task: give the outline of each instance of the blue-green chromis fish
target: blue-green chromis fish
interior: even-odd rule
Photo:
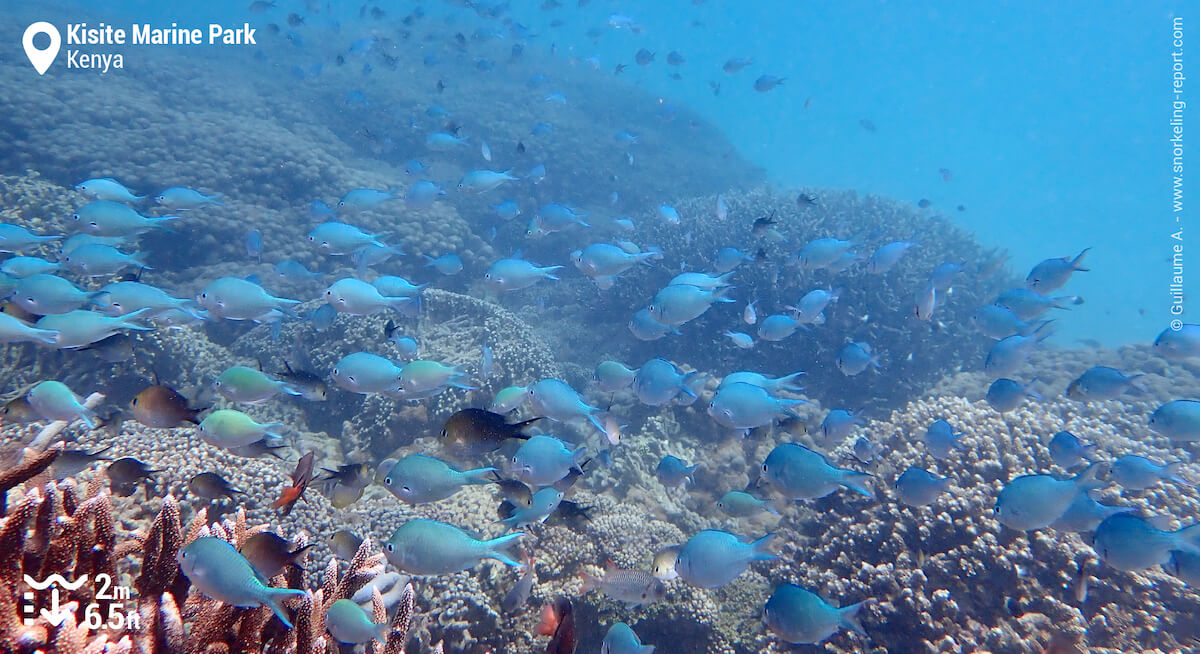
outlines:
[[[849,629],[865,636],[866,634],[858,620],[858,614],[865,601],[840,608],[832,607],[819,596],[792,584],[786,584],[777,588],[766,602],[764,616],[767,627],[784,641],[794,644],[816,644],[822,642],[842,629]]]
[[[269,587],[248,562],[229,542],[213,537],[201,537],[181,548],[176,557],[182,571],[192,584],[206,596],[233,606],[245,608],[267,606],[289,630],[292,626],[282,603],[290,597],[302,597],[306,591]]]
[[[386,643],[387,635],[390,627],[388,623],[374,623],[362,608],[349,599],[339,599],[330,606],[326,613],[325,620],[326,627],[331,635],[340,643],[355,644],[365,643],[374,639],[382,644]]]
[[[446,523],[425,519],[413,519],[397,528],[385,545],[385,554],[388,561],[402,571],[417,575],[442,575],[473,568],[484,559],[493,559],[511,567],[520,567],[519,563],[511,557],[506,550],[516,544],[525,534],[519,532],[484,541],[476,540],[457,527]]]
[[[51,380],[41,382],[29,390],[26,396],[27,402],[36,414],[47,420],[61,420],[70,422],[76,419],[82,420],[90,429],[95,427],[96,413],[81,404],[80,398],[71,389],[60,382]]]
[[[433,502],[448,498],[458,492],[465,485],[475,485],[492,483],[494,479],[493,474],[498,471],[494,468],[484,468],[466,471],[459,471],[440,459],[422,454],[411,454],[400,459],[388,470],[383,482],[384,487],[398,498],[410,504]]]
[[[750,543],[746,543],[733,533],[717,530],[703,530],[690,538],[681,548],[676,561],[675,568],[681,579],[694,586],[702,588],[718,588],[730,582],[745,571],[751,562],[778,558],[768,550],[776,534],[768,534]]]

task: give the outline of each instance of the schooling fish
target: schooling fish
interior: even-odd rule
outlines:
[[[1067,388],[1067,396],[1072,399],[1080,401],[1099,401],[1116,399],[1134,385],[1137,380],[1145,375],[1140,374],[1126,375],[1120,371],[1110,367],[1102,366],[1096,366],[1087,370],[1069,384]]]
[[[1083,258],[1091,248],[1089,247],[1081,251],[1073,260],[1066,257],[1048,259],[1039,263],[1031,270],[1026,279],[1026,287],[1043,295],[1058,289],[1068,282],[1073,272],[1090,270],[1080,265]]]
[[[198,425],[201,438],[206,442],[217,447],[229,448],[243,446],[268,436],[278,436],[278,431],[285,426],[277,422],[262,424],[256,422],[244,413],[235,410],[219,409],[206,416]]]
[[[117,317],[109,317],[93,311],[75,310],[60,314],[44,316],[35,323],[34,328],[57,332],[54,345],[59,349],[79,349],[104,340],[116,334],[121,330],[149,331],[153,329],[135,321],[147,313],[150,309],[141,309],[125,315]]]
[[[38,274],[52,274],[61,268],[61,263],[47,261],[38,257],[18,256],[6,260],[0,264],[0,272],[13,278],[23,278]]]
[[[703,588],[718,588],[732,581],[744,571],[751,562],[778,558],[768,550],[777,535],[768,534],[750,543],[745,543],[735,534],[718,530],[703,530],[692,537],[681,547],[675,567],[680,578],[691,585]]]
[[[1182,324],[1178,330],[1171,327],[1167,328],[1157,336],[1153,344],[1154,350],[1158,355],[1170,360],[1181,360],[1191,357],[1200,356],[1200,325],[1192,324]]]
[[[414,519],[406,522],[396,529],[384,547],[387,561],[400,570],[414,575],[442,575],[473,568],[484,559],[493,559],[512,567],[520,567],[519,563],[511,558],[506,550],[525,535],[520,532],[506,535],[492,540],[480,541],[468,535],[459,528],[446,523],[425,519]]]
[[[553,274],[564,267],[560,266],[552,266],[540,267],[523,259],[513,258],[499,259],[491,265],[484,276],[484,283],[493,289],[503,292],[507,292],[525,289],[543,280],[559,281],[559,277]]]
[[[770,424],[778,419],[796,416],[792,408],[806,401],[802,400],[773,397],[764,387],[740,381],[729,383],[724,382],[714,395],[706,410],[709,416],[717,423],[727,428],[746,433],[750,430]]]
[[[304,552],[315,545],[315,542],[299,548],[293,549],[293,544],[288,540],[271,531],[262,531],[246,537],[238,550],[264,579],[269,579],[279,574],[288,566],[302,567],[296,560]]]
[[[934,502],[940,494],[947,491],[951,483],[950,478],[941,478],[919,467],[909,467],[897,478],[894,487],[899,501],[909,506],[916,507],[926,506]]]
[[[834,467],[819,453],[794,443],[784,443],[773,449],[761,466],[760,480],[790,499],[816,499],[830,494],[842,486],[867,497],[873,497],[873,493],[864,483],[873,476],[868,474]]]
[[[341,255],[350,254],[366,246],[373,245],[380,247],[388,247],[378,239],[387,235],[385,233],[369,234],[351,225],[339,222],[326,222],[313,229],[308,235],[308,241],[320,252],[330,255]]]
[[[200,424],[197,415],[202,410],[189,408],[189,400],[169,386],[160,384],[155,384],[140,391],[130,402],[134,419],[147,426],[167,429],[177,427],[184,423]]]
[[[1169,563],[1173,551],[1200,556],[1200,525],[1194,524],[1175,531],[1164,531],[1152,526],[1147,519],[1132,512],[1122,512],[1108,517],[1098,525],[1092,537],[1092,545],[1103,562],[1116,569],[1126,571],[1138,571]]]
[[[378,641],[381,645],[386,643],[390,626],[386,621],[382,623],[375,623],[360,606],[349,599],[339,599],[332,604],[326,612],[325,619],[325,626],[334,639],[341,643],[350,644],[360,644],[374,640]]]
[[[529,398],[535,413],[558,422],[568,422],[580,418],[585,418],[601,433],[606,432],[596,414],[601,410],[597,407],[589,405],[578,392],[565,382],[552,378],[545,378],[528,387]]]
[[[511,472],[520,480],[534,487],[549,486],[566,477],[572,468],[577,468],[586,454],[586,446],[581,446],[573,450],[564,442],[554,437],[545,435],[537,435],[531,437],[522,444],[511,459]]]
[[[180,548],[176,557],[181,570],[195,588],[208,597],[238,607],[250,607],[267,606],[289,630],[292,626],[286,614],[283,603],[287,598],[304,596],[306,591],[283,588],[273,588],[266,585],[245,557],[238,553],[230,543],[214,537],[201,537]]]
[[[325,381],[313,373],[300,368],[293,368],[288,361],[284,359],[285,372],[275,374],[294,391],[298,392],[300,397],[309,401],[323,401],[328,399],[328,389]]]
[[[497,469],[489,467],[466,471],[459,471],[438,458],[420,454],[412,454],[399,459],[388,472],[383,481],[384,487],[398,498],[410,504],[433,502],[448,498],[456,493],[466,485],[490,484]]]
[[[1002,413],[1010,411],[1018,407],[1023,401],[1027,397],[1039,400],[1043,399],[1041,395],[1029,389],[1031,384],[1025,385],[1008,378],[1000,378],[990,384],[985,396],[988,403],[994,410]]]
[[[57,330],[49,329],[42,329],[30,326],[21,320],[7,313],[0,313],[0,343],[33,342],[48,345],[56,345],[60,335]]]
[[[202,499],[215,500],[225,497],[232,499],[234,494],[243,494],[243,491],[234,487],[226,480],[218,474],[213,472],[201,472],[190,478],[187,486],[189,491]]]
[[[505,524],[510,529],[517,529],[544,522],[550,515],[556,511],[564,496],[564,492],[555,487],[551,486],[540,489],[532,495],[531,502],[528,507],[514,507],[512,515],[499,521]]]
[[[1001,523],[1011,528],[1025,531],[1045,528],[1064,514],[1075,498],[1076,494],[1099,488],[1105,484],[1097,479],[1105,464],[1093,464],[1074,477],[1067,479],[1059,479],[1045,474],[1020,476],[1013,479],[999,492],[995,507],[997,518]]]
[[[390,309],[408,315],[414,314],[420,302],[412,297],[389,297],[382,295],[375,285],[353,278],[345,278],[333,283],[324,293],[324,300],[339,312],[351,315],[369,315]]]
[[[197,301],[215,318],[234,320],[260,320],[274,310],[291,316],[291,307],[301,303],[297,300],[274,297],[256,283],[236,277],[223,277],[212,282],[197,296]]]
[[[69,281],[61,277],[48,274],[36,274],[29,277],[19,280],[12,291],[13,302],[20,308],[34,315],[41,316],[66,313],[90,303],[95,303],[103,299],[102,293],[92,293],[82,291]]]
[[[947,459],[953,449],[964,450],[968,448],[959,439],[963,434],[955,431],[953,426],[944,419],[939,419],[928,425],[923,439],[927,450],[935,459],[942,460]]]
[[[271,378],[260,370],[244,366],[234,366],[225,370],[214,382],[214,386],[221,395],[233,402],[248,404],[261,404],[282,393],[293,396],[300,396],[300,391],[291,387],[287,382]]]
[[[1148,425],[1151,430],[1164,436],[1174,442],[1191,442],[1200,441],[1200,401],[1190,400],[1175,400],[1166,403],[1157,408],[1150,416]]]
[[[1052,460],[1060,466],[1066,469],[1072,468],[1086,461],[1094,460],[1098,449],[1098,445],[1085,443],[1069,431],[1060,431],[1053,436],[1047,446]]]
[[[112,236],[131,237],[153,229],[167,229],[167,222],[178,220],[179,216],[146,217],[124,204],[108,201],[99,200],[84,205],[71,217],[78,230],[97,236]]]
[[[398,386],[402,369],[386,358],[366,352],[356,352],[344,357],[335,364],[331,376],[338,385],[348,391],[362,394],[381,393],[394,391]]]
[[[694,472],[698,465],[688,465],[686,461],[672,455],[664,455],[656,466],[655,475],[662,484],[670,489],[680,486],[684,481],[689,481],[694,485]]]
[[[51,380],[41,382],[31,388],[26,395],[28,404],[38,415],[47,420],[61,420],[69,422],[79,419],[85,423],[89,429],[95,428],[96,413],[82,404],[81,399],[71,389],[61,382]]]
[[[157,203],[171,209],[192,209],[208,205],[222,206],[220,199],[224,196],[221,194],[205,195],[195,190],[184,187],[172,187],[163,191],[154,198]]]
[[[793,644],[819,644],[842,629],[849,629],[865,637],[866,633],[859,622],[858,615],[865,601],[838,608],[833,607],[816,594],[792,584],[785,584],[775,589],[764,607],[764,620],[768,628],[783,640]]]
[[[1188,486],[1193,485],[1179,476],[1183,466],[1183,462],[1175,462],[1168,464],[1158,464],[1144,457],[1133,455],[1124,455],[1111,462],[1109,478],[1124,488],[1130,490],[1145,490],[1163,481],[1167,481]]]
[[[871,367],[877,370],[881,369],[879,362],[879,355],[873,352],[871,346],[864,342],[850,342],[843,346],[836,356],[835,363],[840,371],[846,376],[856,376]]]
[[[509,413],[514,410],[526,401],[529,396],[527,387],[521,386],[510,386],[497,391],[489,407],[490,411],[504,415]]]
[[[448,418],[441,431],[442,445],[456,456],[473,458],[497,450],[509,439],[529,440],[530,436],[521,431],[540,419],[536,418],[516,423],[508,423],[503,414],[479,409],[469,408],[457,411]],[[527,394],[522,392],[523,397]]]
[[[143,200],[147,196],[138,196],[130,189],[113,178],[96,178],[86,180],[75,185],[75,190],[97,200],[105,200],[117,202],[133,203]]]

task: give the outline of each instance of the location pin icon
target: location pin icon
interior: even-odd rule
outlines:
[[[55,59],[61,46],[61,36],[55,26],[47,22],[41,21],[32,24],[26,29],[23,36],[22,43],[25,53],[39,75],[44,75]],[[39,34],[45,34],[50,38],[50,44],[44,49],[39,49],[34,46],[34,38]]]

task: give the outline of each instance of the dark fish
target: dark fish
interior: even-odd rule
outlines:
[[[61,479],[79,474],[93,463],[97,461],[105,461],[110,460],[100,455],[112,448],[110,445],[98,450],[90,451],[83,449],[65,449],[54,460],[51,466],[51,472],[55,479]]]
[[[294,27],[300,26],[305,24],[305,18],[295,13],[290,13],[287,17],[287,22],[289,26]]]
[[[144,463],[133,457],[124,457],[112,461],[106,469],[106,473],[115,486],[129,487],[144,479],[151,480],[151,475],[159,471],[150,468]]]
[[[111,436],[119,436],[122,430],[125,419],[125,413],[119,408],[110,406],[101,413],[94,419],[96,424],[94,430],[102,429]]]
[[[670,51],[667,56],[667,61],[668,65],[677,66],[683,65],[687,60],[679,53],[675,51]]]
[[[622,73],[626,69],[626,65],[622,63],[615,65],[614,71],[614,75],[618,75]]]
[[[377,20],[381,20],[386,15],[384,10],[377,6],[373,6],[370,11],[371,19]]]
[[[543,606],[542,619],[537,628],[537,634],[552,636],[547,646],[546,654],[574,654],[577,646],[576,633],[572,606],[570,600],[564,596],[559,596],[552,605],[548,604]]]
[[[42,419],[40,415],[36,413],[27,401],[27,395],[28,389],[24,389],[15,397],[4,404],[3,408],[0,408],[0,424],[15,425],[23,425],[39,421]]]
[[[869,132],[874,133],[878,131],[874,123],[868,119],[864,118],[859,120],[859,124],[863,129]]]
[[[126,361],[132,361],[134,356],[133,340],[128,334],[118,333],[79,349],[90,351],[106,362],[115,363]]]
[[[320,478],[316,481],[332,481],[355,488],[364,488],[374,480],[374,474],[370,465],[365,463],[340,465],[337,470],[321,469],[327,475]]]
[[[957,206],[957,210],[960,212],[965,212],[966,210],[966,206],[961,204]]]
[[[524,572],[514,587],[506,594],[501,603],[503,610],[507,613],[513,613],[522,608],[528,600],[533,586],[536,581],[535,562],[532,556],[527,556]]]
[[[348,530],[339,530],[330,536],[330,546],[335,555],[342,559],[349,560],[356,554],[363,540]]]
[[[513,479],[503,479],[496,473],[496,482],[506,502],[514,506],[518,506],[526,508],[532,506],[532,491],[528,486],[519,480]]]
[[[635,56],[635,62],[639,65],[645,66],[653,62],[655,54],[644,48],[638,50]]]
[[[198,424],[197,414],[202,410],[189,408],[189,403],[187,399],[169,386],[162,384],[155,384],[140,391],[132,400],[131,405],[134,419],[148,427],[173,428],[187,422]]]
[[[516,150],[518,154],[524,154],[526,151],[526,147],[524,143],[519,140],[516,146]]]
[[[797,197],[797,204],[802,207],[812,207],[818,204],[816,195],[800,192]]]
[[[265,12],[275,7],[276,3],[272,0],[256,0],[248,6],[249,11],[256,14]]]
[[[282,572],[285,566],[292,565],[300,567],[294,560],[303,552],[316,544],[315,542],[294,550],[290,541],[270,531],[265,531],[248,536],[238,550],[265,579],[269,579]]]
[[[208,500],[215,500],[225,496],[233,499],[233,494],[243,494],[242,490],[233,487],[221,476],[212,472],[202,472],[192,477],[188,483],[188,489],[200,498]]]
[[[572,487],[584,473],[584,469],[592,459],[588,459],[578,466],[570,469],[565,477],[554,483],[553,487],[557,490],[564,493]]]
[[[291,474],[292,485],[284,488],[279,499],[272,503],[272,508],[281,509],[284,516],[289,515],[297,501],[302,498],[304,491],[312,480],[312,476],[315,457],[315,451],[311,451],[299,459],[295,471]]]
[[[758,236],[777,225],[779,221],[775,221],[774,217],[777,211],[773,210],[769,216],[756,219],[752,225],[752,235]]]
[[[0,305],[0,313],[5,313],[25,322],[31,324],[36,323],[40,317],[29,312],[12,302],[5,302]]]
[[[444,425],[441,434],[443,446],[457,456],[476,456],[494,451],[500,448],[507,439],[529,439],[528,435],[520,431],[541,418],[539,417],[516,423],[509,424],[504,415],[481,409],[468,408],[458,411],[451,415]]]
[[[284,360],[286,372],[282,373],[276,373],[276,377],[286,382],[301,393],[300,398],[311,401],[324,401],[328,399],[328,390],[326,382],[320,377],[306,370],[299,368],[293,368],[288,361]]]
[[[269,454],[280,459],[284,458],[276,451],[287,447],[280,441],[272,441],[264,438],[244,446],[233,448],[229,450],[236,455],[248,458],[257,458]]]
[[[923,198],[918,201],[917,206],[922,209],[928,208],[933,202],[927,199]]]
[[[721,90],[721,86],[719,82],[709,81],[708,83],[712,92],[714,96],[719,96]]]
[[[566,524],[566,526],[574,531],[580,531],[585,527],[584,523],[591,520],[590,512],[594,509],[594,506],[586,506],[574,501],[566,500],[561,500],[558,507],[549,519],[560,520]]]
[[[439,94],[443,92],[446,87],[443,81],[444,80],[439,79],[436,85],[437,90]]]

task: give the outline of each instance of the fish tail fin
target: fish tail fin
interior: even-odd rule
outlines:
[[[1091,248],[1090,246],[1082,250],[1071,262],[1072,271],[1089,271],[1090,269],[1079,265],[1084,257]]]
[[[283,606],[283,602],[290,597],[305,596],[308,592],[299,590],[286,588],[276,588],[266,587],[262,601],[288,629],[292,629],[293,626]]]
[[[1196,523],[1180,529],[1175,533],[1180,542],[1181,548],[1194,554],[1200,554],[1200,523]]]
[[[55,345],[57,344],[60,332],[56,330],[34,329],[32,333],[36,339],[37,342],[48,345]]]
[[[777,535],[774,533],[769,533],[752,542],[751,545],[753,552],[753,560],[764,560],[775,559],[778,555],[773,553],[770,549]]]
[[[1080,490],[1088,491],[1105,486],[1107,484],[1099,478],[1105,475],[1110,468],[1110,464],[1103,462],[1097,462],[1091,464],[1086,468],[1077,474],[1072,480]]]
[[[277,422],[273,422],[263,425],[264,434],[268,436],[273,436],[278,438],[282,438],[282,435],[278,432],[286,427],[285,423]]]
[[[386,646],[386,645],[390,630],[390,624],[386,621],[384,622],[375,624],[374,627],[376,640],[382,645]]]
[[[838,621],[841,626],[856,632],[861,635],[867,635],[859,621],[858,614],[865,602],[860,602],[838,609]]]
[[[776,382],[780,387],[786,390],[798,392],[802,390],[802,387],[794,385],[793,381],[804,375],[804,371],[798,371],[778,379]]]
[[[726,294],[736,288],[735,286],[723,286],[712,291],[713,302],[728,303],[736,302],[736,300],[727,296]]]
[[[86,407],[81,404],[80,407],[80,413],[79,417],[89,429],[96,429],[98,417],[95,411]]]
[[[588,413],[588,420],[602,435],[607,433],[603,425],[595,415],[594,413]]]
[[[496,475],[498,478],[498,469],[490,467],[488,468],[475,469],[463,472],[464,482],[471,485],[477,485],[495,483],[495,479],[489,477],[489,475]]]
[[[690,388],[689,383],[692,379],[698,375],[705,375],[700,371],[692,371],[685,374],[680,381],[680,391],[693,398],[698,398],[697,394]]]
[[[868,487],[866,481],[874,477],[872,475],[851,470],[841,470],[842,474],[840,484],[855,492],[870,498],[874,497],[873,491]]]
[[[517,532],[486,541],[483,544],[486,550],[486,556],[499,561],[511,567],[520,567],[520,563],[509,556],[509,553],[503,550],[514,545],[518,540],[526,535],[522,532]]]
[[[1163,469],[1163,474],[1165,478],[1176,483],[1192,487],[1193,483],[1181,477],[1180,472],[1182,471],[1183,463],[1182,461],[1177,461],[1166,465]]]

